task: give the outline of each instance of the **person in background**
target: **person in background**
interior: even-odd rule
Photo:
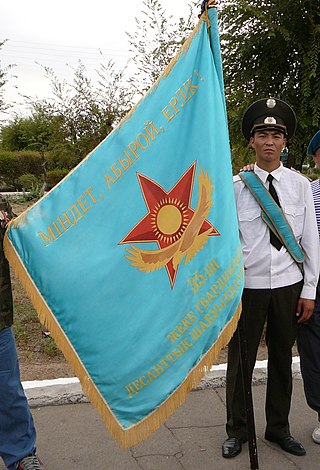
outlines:
[[[252,104],[244,114],[242,122],[243,135],[255,151],[256,161],[253,172],[242,172],[234,178],[235,195],[239,226],[240,239],[243,251],[245,283],[242,299],[242,318],[247,338],[247,347],[250,378],[254,368],[257,352],[264,326],[267,320],[266,339],[268,350],[268,376],[266,400],[266,422],[265,439],[277,444],[288,453],[303,456],[306,452],[303,446],[291,436],[288,418],[291,404],[292,386],[292,348],[296,339],[298,325],[309,320],[313,312],[319,271],[319,243],[310,183],[305,177],[284,167],[280,160],[281,151],[294,134],[296,126],[296,117],[290,106],[283,101],[272,98],[264,98]],[[228,438],[222,445],[222,456],[231,459],[241,452],[243,443],[247,441],[247,428],[237,331],[228,345],[228,362],[226,387],[227,417],[226,429]]]
[[[0,194],[0,454],[8,470],[44,470],[44,467],[36,455],[36,432],[31,412],[21,383],[18,359],[12,327],[13,321],[13,301],[9,266],[3,252],[3,242],[6,225],[14,215],[8,202]]]
[[[315,443],[320,444],[320,277],[317,288],[315,307],[313,314],[309,321],[300,325],[298,330],[297,341],[300,358],[300,366],[303,379],[305,394],[308,405],[318,413],[318,423],[312,434],[312,438]],[[307,153],[313,157],[316,168],[320,168],[320,130],[312,138],[308,146]],[[320,236],[320,180],[317,179],[311,182],[312,193],[314,202],[318,231]]]

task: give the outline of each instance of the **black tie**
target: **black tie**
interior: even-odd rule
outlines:
[[[274,178],[270,173],[267,178],[269,182],[269,191],[272,197],[280,208],[280,204],[278,196],[272,182]],[[274,233],[270,228],[270,242],[279,252],[283,245],[281,241],[279,239]]]

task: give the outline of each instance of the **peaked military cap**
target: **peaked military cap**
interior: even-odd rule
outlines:
[[[292,108],[285,102],[281,100],[272,98],[263,98],[251,104],[244,114],[242,121],[242,131],[245,138],[249,141],[254,132],[260,130],[277,130],[283,132],[287,138],[291,138],[295,134],[297,119],[296,121],[296,116]]]
[[[320,147],[320,129],[312,138],[309,143],[307,150],[308,155],[312,155],[314,156],[316,152]]]

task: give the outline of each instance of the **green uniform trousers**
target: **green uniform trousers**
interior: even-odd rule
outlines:
[[[296,339],[297,327],[296,309],[303,283],[302,281],[293,285],[274,289],[244,289],[242,299],[242,317],[244,321],[247,340],[249,376],[251,380],[257,353],[265,322],[267,322],[266,331],[266,341],[268,349],[268,377],[265,409],[266,413],[266,434],[278,438],[290,436],[288,417],[290,409],[292,390],[292,348]],[[228,362],[226,388],[227,412],[227,421],[226,430],[229,437],[237,437],[245,441],[247,437],[246,417],[239,350],[238,331],[236,331],[228,346]]]

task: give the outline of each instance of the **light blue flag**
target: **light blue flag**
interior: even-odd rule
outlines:
[[[6,237],[6,254],[30,295],[42,321],[47,327],[77,374],[85,391],[98,410],[113,434],[123,446],[131,446],[150,434],[183,402],[188,391],[198,383],[219,352],[229,341],[236,327],[240,312],[240,301],[243,285],[242,253],[239,241],[234,196],[216,10],[209,9],[209,18],[203,14],[196,28],[179,53],[153,87],[117,128],[58,185],[27,211],[11,223]]]

